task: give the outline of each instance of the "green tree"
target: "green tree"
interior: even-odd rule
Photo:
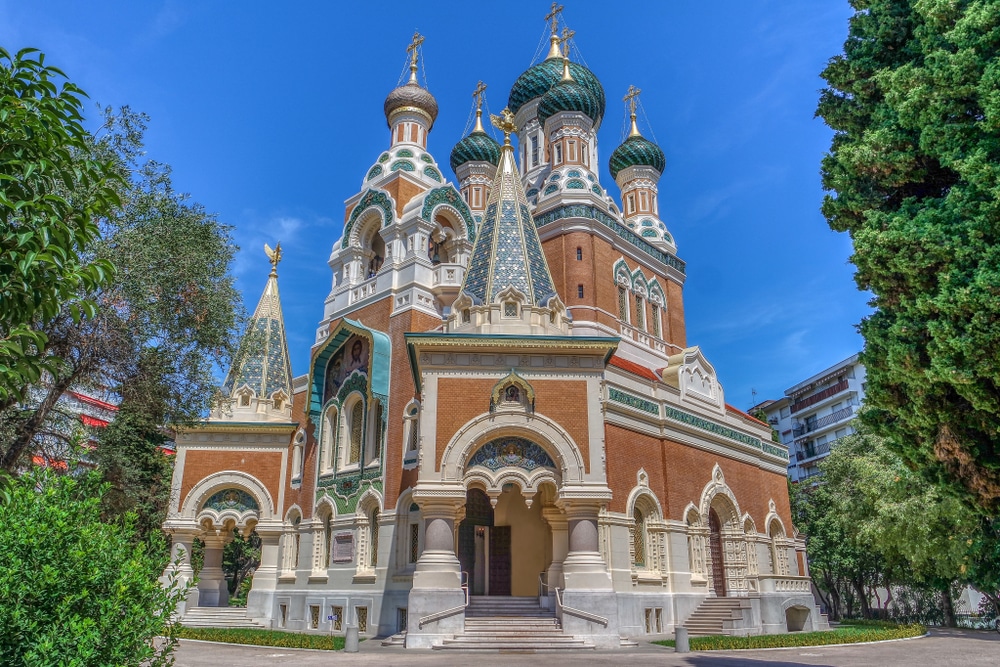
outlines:
[[[1000,101],[1000,0],[851,0],[855,10],[843,54],[832,58],[823,74],[828,86],[822,93],[817,112],[835,132],[831,149],[822,164],[823,185],[829,192],[822,209],[832,229],[851,233],[858,286],[873,293],[874,313],[860,324],[866,343],[862,359],[868,371],[868,424],[890,439],[905,460],[923,469],[933,479],[949,479],[986,508],[1000,508],[1000,304]]]
[[[812,489],[803,489],[796,505],[798,526],[806,532],[811,566],[818,587],[837,590],[838,579],[849,582],[857,595],[863,615],[870,616],[869,600],[879,601],[878,588],[888,589],[891,597],[894,585],[937,590],[941,595],[943,617],[952,624],[951,589],[953,582],[967,580],[971,548],[981,529],[979,513],[947,489],[928,483],[918,474],[912,471],[889,446],[886,439],[867,433],[863,427],[859,433],[841,439],[820,466],[823,473],[820,484]],[[881,599],[883,609],[893,600]]]
[[[95,260],[88,250],[99,237],[98,220],[117,204],[116,175],[110,164],[89,152],[88,135],[82,125],[82,91],[66,79],[61,71],[44,63],[44,55],[33,49],[24,49],[13,55],[0,47],[0,304],[0,408],[8,407],[24,397],[27,386],[38,381],[59,360],[45,349],[49,340],[36,326],[67,315],[76,320],[95,311],[93,302],[79,296],[97,290],[112,272],[107,260]]]
[[[142,404],[144,427],[154,441],[158,438],[149,425],[152,418],[158,427],[195,420],[209,407],[214,391],[213,367],[225,364],[238,338],[236,334],[242,310],[229,268],[236,250],[229,228],[172,188],[169,168],[153,161],[139,163],[147,118],[126,108],[115,114],[107,110],[102,131],[90,141],[90,151],[111,163],[120,176],[118,193],[121,203],[101,220],[102,238],[94,244],[93,255],[117,268],[115,279],[82,295],[99,305],[95,316],[78,321],[67,315],[59,315],[42,327],[55,360],[37,401],[26,408],[12,407],[0,415],[3,427],[11,434],[0,457],[0,467],[13,471],[37,444],[41,434],[58,437],[58,429],[48,428],[62,395],[73,386],[106,387],[133,398],[132,407]],[[117,429],[98,434],[102,442],[122,443]],[[118,457],[119,463],[128,464],[128,457]]]
[[[172,664],[171,654],[176,642],[171,620],[179,590],[161,586],[157,579],[166,564],[162,549],[136,543],[131,515],[123,522],[102,522],[100,518],[100,490],[92,477],[80,479],[37,471],[9,481],[0,496],[0,625],[0,664],[18,667],[60,665],[85,666],[156,666]]]

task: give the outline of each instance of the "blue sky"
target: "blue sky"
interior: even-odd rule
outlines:
[[[500,111],[516,77],[530,65],[544,38],[548,2],[296,2],[32,2],[0,0],[0,44],[8,49],[39,47],[100,105],[129,105],[152,116],[146,142],[149,156],[172,166],[175,186],[234,227],[241,250],[234,268],[249,309],[255,305],[269,269],[261,244],[281,241],[285,253],[279,274],[295,374],[306,372],[309,350],[330,284],[329,253],[342,228],[344,200],[359,191],[363,176],[389,141],[381,104],[404,70],[407,44],[416,28],[426,37],[423,50],[428,86],[441,106],[428,148],[448,172],[448,156],[470,119],[472,90],[479,79],[486,81],[489,110]],[[663,148],[668,164],[660,184],[660,211],[688,267],[685,301],[689,345],[700,345],[719,373],[728,402],[742,408],[767,398],[861,349],[855,326],[869,309],[852,280],[849,237],[831,231],[818,211],[822,197],[818,165],[832,134],[814,114],[824,63],[842,50],[850,9],[846,0],[723,0],[713,3],[673,0],[613,4],[564,0],[564,20],[574,31],[577,50],[605,87],[609,107],[599,135],[603,185],[617,194],[606,160],[623,137],[623,95],[631,83],[643,89],[640,129]]]

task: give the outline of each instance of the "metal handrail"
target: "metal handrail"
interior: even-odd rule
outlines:
[[[462,584],[461,587],[465,594],[465,600],[464,604],[448,609],[433,613],[423,617],[418,620],[418,627],[422,628],[425,624],[463,612],[468,606],[470,602],[470,594],[468,582],[468,573],[462,570],[461,575]]]
[[[582,610],[563,605],[561,594],[563,589],[547,584],[543,579],[544,572],[539,576],[540,592],[543,588],[553,590],[555,593],[556,604],[559,611],[565,613],[593,622],[599,623],[606,627],[609,625],[609,619]]]

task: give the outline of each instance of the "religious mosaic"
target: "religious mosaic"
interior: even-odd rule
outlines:
[[[486,443],[471,457],[467,467],[480,466],[486,467],[493,472],[505,467],[514,467],[521,468],[530,472],[540,468],[556,469],[556,465],[547,452],[535,443],[525,439],[516,437],[505,437],[496,439]]]
[[[245,511],[259,511],[259,505],[253,496],[242,489],[231,488],[219,491],[212,495],[205,503],[204,507],[218,511],[234,510],[241,513]]]
[[[349,338],[333,355],[328,363],[324,381],[323,404],[333,398],[337,397],[342,386],[346,384],[362,390],[366,387],[369,371],[370,345],[366,337],[355,334]]]

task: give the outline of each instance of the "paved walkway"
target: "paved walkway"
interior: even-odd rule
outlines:
[[[459,666],[480,662],[502,662],[505,667],[514,667],[543,664],[547,667],[572,667],[596,665],[717,667],[741,667],[806,665],[896,667],[934,666],[995,667],[1000,664],[1000,633],[984,631],[933,629],[930,637],[880,644],[828,647],[808,647],[778,650],[725,652],[721,651],[676,654],[672,649],[641,643],[639,648],[619,651],[590,651],[538,654],[482,654],[380,647],[378,640],[361,642],[362,651],[356,654],[215,644],[182,640],[177,655],[176,667],[225,667],[231,665],[264,665],[268,667],[330,665],[389,667],[399,665]]]

